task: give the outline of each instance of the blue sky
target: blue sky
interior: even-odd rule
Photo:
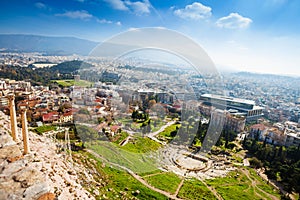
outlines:
[[[18,33],[57,36],[72,36],[97,41],[102,41],[114,35],[132,28],[153,27],[164,27],[178,31],[190,37],[203,47],[219,68],[226,68],[245,71],[252,71],[285,74],[300,74],[300,0],[201,0],[197,1],[183,0],[64,0],[35,1],[31,0],[1,0],[0,5],[0,33]]]

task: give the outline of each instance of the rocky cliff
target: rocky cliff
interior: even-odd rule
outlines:
[[[49,199],[60,199],[65,200],[72,199],[94,199],[94,197],[86,190],[81,185],[82,174],[87,174],[84,178],[88,180],[94,178],[88,174],[89,170],[77,163],[73,163],[69,156],[64,151],[57,154],[57,149],[55,143],[49,138],[45,136],[41,136],[29,131],[29,141],[31,153],[23,156],[23,146],[22,141],[18,143],[14,142],[10,134],[10,126],[9,117],[0,112],[0,200],[5,199],[9,200],[16,199],[36,199],[40,200]],[[18,130],[19,138],[22,139],[20,127]]]

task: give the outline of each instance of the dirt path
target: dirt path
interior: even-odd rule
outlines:
[[[267,199],[263,197],[258,193],[257,192],[256,190],[258,190],[263,193],[267,196],[271,198],[273,200],[279,200],[279,198],[273,195],[266,192],[258,187],[257,186],[257,182],[250,177],[249,171],[243,169],[241,170],[251,182],[251,184],[254,189],[255,194],[261,198],[263,199]]]
[[[120,146],[125,146],[129,141],[132,137],[130,134],[129,136],[127,136],[124,140],[119,143]]]
[[[160,174],[167,173],[163,171],[161,172],[156,173],[143,176],[143,178],[148,177],[155,176]]]
[[[173,194],[177,197],[178,194],[183,184],[185,179],[182,179],[176,190],[175,194]]]
[[[158,131],[152,132],[146,135],[146,137],[147,137],[155,141],[156,142],[161,143],[159,144],[165,145],[166,143],[159,140],[155,137],[157,135],[163,131],[168,127],[174,124],[176,121],[173,121],[169,122],[165,125],[161,127]]]
[[[215,189],[215,188],[208,186],[205,182],[201,180],[201,181],[214,195],[218,200],[223,200],[222,196],[219,194],[218,193]]]
[[[89,149],[86,149],[86,151],[90,153],[96,157],[102,160],[103,160],[111,165],[115,166],[122,169],[126,171],[133,177],[145,186],[152,190],[161,194],[171,199],[178,200],[183,200],[179,198],[177,198],[175,194],[171,194],[167,192],[156,188],[150,185],[140,176],[134,173],[134,172],[127,168],[123,166],[113,163],[110,162],[95,152]]]
[[[163,131],[168,127],[174,124],[175,122],[176,121],[171,121],[169,122],[160,128],[158,131],[152,132],[146,135],[149,137],[154,137],[158,134]]]
[[[278,183],[278,182],[274,180],[268,179],[267,175],[263,172],[265,171],[260,170],[259,172],[258,170],[258,175],[264,180],[270,184],[275,188],[279,190],[281,190],[279,191],[285,195],[289,194],[287,195],[293,200],[297,200],[292,194],[288,193],[284,190],[283,186]]]

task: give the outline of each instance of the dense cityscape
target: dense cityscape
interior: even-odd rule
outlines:
[[[230,0],[222,1],[200,0],[196,1],[180,0],[165,1],[147,0],[72,0],[66,1],[44,0],[8,1],[2,0],[0,6],[0,200],[169,200],[192,200],[197,199],[216,200],[296,200],[300,199],[300,49],[300,0]]]
[[[148,67],[145,60],[111,61],[101,58],[97,59],[80,56],[47,56],[36,53],[3,53],[1,57],[3,76],[0,81],[1,98],[0,107],[2,112],[12,117],[8,95],[14,94],[16,109],[17,123],[21,128],[21,113],[26,109],[28,128],[37,134],[52,138],[61,143],[67,142],[70,146],[58,145],[61,149],[69,148],[73,151],[81,151],[88,148],[88,152],[98,152],[99,144],[107,152],[102,155],[112,165],[119,165],[137,176],[141,173],[149,173],[158,169],[184,177],[202,180],[227,176],[244,166],[254,168],[262,179],[282,192],[282,197],[295,198],[291,195],[287,196],[286,192],[297,192],[299,188],[293,182],[297,176],[297,161],[299,161],[300,134],[299,121],[299,78],[293,77],[241,72],[222,74],[222,94],[209,94],[208,81],[211,86],[214,81],[213,76],[196,76],[192,69],[166,66],[152,60]],[[36,71],[40,69],[50,70],[58,65],[60,66],[54,79],[42,83],[34,80],[36,77],[21,78],[25,69]],[[136,157],[135,166],[125,158],[128,153]],[[63,197],[63,194],[56,191],[56,195]],[[185,87],[188,79],[190,88]],[[114,152],[119,152],[117,160]],[[176,198],[170,193],[169,198]],[[289,165],[284,170],[283,165]],[[210,127],[216,131],[212,133]],[[78,59],[87,60],[83,62]]]

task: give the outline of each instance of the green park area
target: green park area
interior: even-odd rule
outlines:
[[[175,193],[181,181],[181,177],[180,177],[173,173],[169,172],[160,172],[158,173],[144,176],[143,178],[151,185],[159,189],[170,193],[173,194]]]
[[[93,84],[91,82],[84,80],[74,81],[76,80],[71,79],[68,79],[64,80],[54,80],[52,81],[63,87],[66,87],[75,86],[73,85],[78,86],[85,87],[89,87]]]
[[[138,171],[138,175],[148,184],[171,195],[175,195],[179,198],[184,199],[216,199],[220,197],[226,200],[271,199],[280,199],[280,195],[279,192],[257,175],[254,169],[241,167],[236,170],[231,172],[225,177],[221,177],[212,179],[200,180],[192,178],[185,178],[177,175],[172,172],[161,171],[154,166],[148,167],[151,163],[136,154],[135,155],[117,152],[115,148],[112,148],[103,143],[96,145],[92,145],[92,149],[102,156],[98,157],[88,153],[84,153],[97,162],[97,171],[102,174],[101,177],[107,178],[107,185],[100,190],[109,198],[113,198],[114,192],[127,191],[134,191],[139,190],[138,195],[133,192],[129,193],[131,195],[141,199],[169,199],[162,194],[161,194],[152,190],[123,169],[111,163],[117,163],[120,165],[133,170]],[[114,161],[113,157],[117,158]]]
[[[155,151],[162,146],[148,138],[140,137],[136,137],[124,146],[115,143],[100,141],[88,142],[88,147],[94,152],[98,154],[100,158],[95,158],[99,162],[110,163],[113,168],[106,168],[101,169],[104,173],[108,174],[112,180],[116,181],[110,185],[116,189],[126,188],[126,181],[130,181],[129,186],[144,192],[145,198],[150,199],[156,198],[159,199],[165,199],[162,194],[158,194],[154,193],[150,195],[148,192],[152,188],[148,188],[142,183],[137,180],[125,171],[128,169],[139,175],[146,183],[160,190],[183,199],[216,199],[217,196],[227,200],[236,200],[251,199],[255,200],[264,199],[280,199],[280,195],[279,192],[257,175],[256,171],[252,168],[238,167],[237,170],[231,172],[225,177],[221,177],[212,179],[200,180],[182,177],[173,173],[159,170],[155,160]],[[169,129],[169,132],[176,129],[176,125]],[[119,175],[123,177],[115,178]]]
[[[175,124],[177,123],[173,124],[167,127],[161,132],[158,135],[158,139],[170,141],[173,140],[177,133],[179,128],[180,128],[181,125],[179,124]]]
[[[216,198],[212,192],[200,181],[196,179],[188,179],[190,180],[185,180],[178,194],[179,199],[180,198],[187,199],[202,199],[211,200],[216,199]]]
[[[213,179],[209,179],[205,181],[208,186],[212,188],[224,199],[242,199],[246,200],[251,199],[255,200],[264,199],[280,199],[279,191],[275,190],[272,186],[263,181],[263,179],[256,174],[255,170],[248,168],[241,168],[237,170],[229,173],[226,177]]]
[[[156,160],[152,156],[151,148],[158,148],[159,144],[151,145],[148,138],[139,139],[134,143],[127,144],[121,148],[118,144],[113,143],[104,141],[100,141],[90,142],[85,145],[95,152],[106,160],[117,165],[125,167],[137,173],[140,173],[148,171],[153,171],[157,169]],[[142,145],[144,141],[151,146]]]
[[[100,192],[99,196],[96,196],[96,199],[138,199],[161,200],[167,200],[168,198],[161,194],[150,189],[142,184],[128,173],[126,171],[118,169],[109,164],[106,163],[101,159],[87,152],[82,151],[81,153],[75,153],[73,157],[77,162],[81,162],[85,165],[90,169],[95,169],[98,173],[93,173],[93,177],[97,184],[93,183],[89,183],[85,185],[85,188],[93,193],[93,188],[97,188]],[[98,187],[100,183],[101,187]],[[80,159],[80,161],[77,160]]]
[[[35,129],[35,133],[36,132],[41,135],[42,134],[45,132],[51,131],[56,129],[56,126],[49,125],[46,125],[38,127]]]
[[[208,199],[243,200],[251,199],[255,200],[264,199],[281,199],[280,193],[269,184],[262,179],[253,168],[240,166],[236,166],[236,170],[230,172],[224,177],[201,180],[193,178],[180,176],[170,171],[165,171],[159,167],[158,160],[158,150],[164,146],[150,138],[132,134],[129,140],[123,145],[119,144],[129,136],[124,130],[113,138],[114,142],[95,140],[86,140],[86,147],[92,152],[95,160],[100,163],[105,163],[105,167],[99,168],[105,174],[109,177],[109,191],[139,190],[138,194],[130,194],[143,199],[168,199],[170,196],[182,199]],[[174,138],[181,124],[172,124],[160,132],[157,136],[163,139]],[[236,163],[237,158],[233,158]],[[164,196],[168,193],[169,197]],[[109,198],[110,193],[106,196]]]

